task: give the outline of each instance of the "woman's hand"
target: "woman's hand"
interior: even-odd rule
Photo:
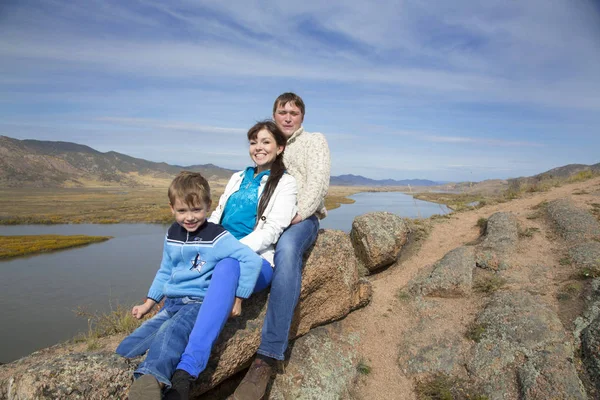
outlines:
[[[294,217],[291,222],[291,226],[292,225],[296,224],[302,221],[302,217],[297,213]]]
[[[136,319],[140,319],[145,315],[153,308],[156,303],[155,301],[151,299],[147,299],[145,303],[141,305],[134,306],[132,309],[132,314]]]
[[[241,298],[236,297],[235,300],[230,316],[231,317],[237,317],[241,315],[242,309],[242,303],[243,299]]]

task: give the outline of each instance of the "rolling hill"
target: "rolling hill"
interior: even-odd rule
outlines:
[[[103,153],[87,146],[69,142],[29,140],[20,140],[0,135],[0,187],[64,187],[73,186],[104,185],[145,186],[158,182],[167,182],[182,169],[200,172],[210,180],[221,179],[228,179],[234,171],[210,164],[202,165],[181,166],[148,161],[112,151]]]

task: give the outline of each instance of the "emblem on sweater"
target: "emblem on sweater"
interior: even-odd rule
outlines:
[[[199,273],[201,270],[202,266],[206,264],[206,261],[202,260],[199,253],[197,253],[194,259],[194,260],[191,261],[192,266],[191,266],[190,270],[197,270]]]

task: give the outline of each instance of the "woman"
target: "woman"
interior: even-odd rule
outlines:
[[[256,165],[233,174],[215,210],[208,221],[220,224],[242,242],[264,258],[263,267],[255,288],[255,292],[262,290],[268,286],[271,280],[275,245],[283,230],[288,227],[297,211],[296,202],[297,189],[295,179],[285,172],[283,161],[286,138],[274,122],[264,121],[256,124],[248,131],[249,155]],[[247,297],[236,292],[239,275],[239,263],[232,259],[225,259],[216,266],[210,285],[184,353],[172,379],[173,388],[167,393],[167,397],[187,399],[190,385],[204,369],[209,358],[211,349],[230,314],[234,316],[240,315],[242,298]]]

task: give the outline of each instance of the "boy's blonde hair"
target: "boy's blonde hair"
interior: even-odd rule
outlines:
[[[171,206],[175,205],[177,198],[191,207],[200,205],[201,202],[210,207],[211,201],[210,187],[208,182],[200,173],[188,171],[181,171],[174,179],[170,185],[168,191],[168,195]]]

